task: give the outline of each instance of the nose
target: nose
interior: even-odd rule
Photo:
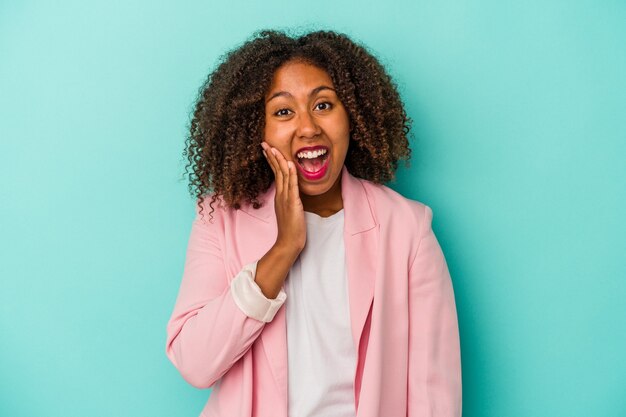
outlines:
[[[314,137],[320,134],[320,128],[315,119],[313,115],[310,114],[310,112],[300,112],[296,134],[300,137]]]

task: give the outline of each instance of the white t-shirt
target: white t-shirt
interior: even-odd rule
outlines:
[[[285,290],[287,295],[286,314],[289,373],[289,417],[317,416],[324,417],[355,417],[353,380],[356,367],[356,358],[351,329],[343,233],[344,213],[343,209],[326,218],[304,211],[307,225],[307,235],[306,246],[292,267],[285,282]]]
[[[343,237],[344,223],[344,209],[328,217],[322,217],[310,212],[304,212],[307,225],[307,235],[306,246],[290,269],[284,288],[275,299],[267,299],[254,281],[256,263],[250,264],[232,281],[231,290],[238,306],[250,316],[266,322],[270,321],[287,298],[286,312],[289,390],[289,417],[317,416],[322,417],[352,417],[356,416],[353,384],[356,365],[356,355],[351,329],[345,249]]]

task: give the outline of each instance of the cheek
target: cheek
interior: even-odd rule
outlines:
[[[276,123],[267,123],[264,128],[264,136],[269,144],[272,140],[276,143],[282,137],[286,134],[284,125],[281,128],[281,125]]]
[[[349,126],[344,126],[342,125],[335,130],[335,146],[342,151],[346,153],[348,149],[350,141],[350,135]]]
[[[346,142],[346,146],[349,141],[350,131],[349,119],[346,112],[337,114],[337,118],[333,121],[332,125],[334,126],[334,135],[337,139],[337,140],[342,142]]]
[[[336,163],[342,165],[346,162],[345,161],[348,151],[349,145],[349,139],[345,139],[347,140],[340,142],[342,143],[337,145],[341,148],[340,154],[338,154],[339,158],[338,157]]]
[[[271,140],[266,140],[266,144],[267,143],[272,147],[279,151],[286,160],[291,160],[290,154],[291,152],[288,145],[283,141],[276,140],[276,139],[273,140],[269,139]]]
[[[273,147],[279,150],[287,160],[291,160],[291,151],[290,146],[291,144],[290,139],[292,135],[286,126],[281,126],[277,124],[267,124],[264,129],[264,141]]]
[[[271,128],[272,127],[266,124],[263,128],[262,133],[263,131],[263,138],[266,142],[272,135]]]

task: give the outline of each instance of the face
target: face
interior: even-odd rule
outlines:
[[[348,114],[335,92],[331,78],[325,70],[302,62],[291,61],[282,65],[275,73],[268,92],[265,97],[265,117],[264,140],[271,146],[279,150],[286,159],[295,163],[297,168],[300,194],[323,197],[328,192],[337,194],[342,169],[348,149],[350,130]],[[318,148],[327,151],[323,155],[306,161],[298,157],[302,148],[309,147]]]

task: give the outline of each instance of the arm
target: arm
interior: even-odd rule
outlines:
[[[420,233],[420,242],[414,259],[409,270],[409,305],[410,315],[409,334],[408,417],[460,417],[462,401],[460,345],[455,300],[451,279],[444,256],[432,229],[432,210],[426,205]]]
[[[245,265],[230,284],[225,270],[224,261],[217,234],[223,228],[216,210],[215,223],[208,223],[197,216],[193,223],[187,249],[184,272],[174,310],[167,325],[166,355],[178,370],[186,381],[197,388],[209,388],[231,368],[248,350],[259,335],[267,322],[271,321],[286,298],[283,290],[275,300],[265,298],[254,281],[258,261]]]

